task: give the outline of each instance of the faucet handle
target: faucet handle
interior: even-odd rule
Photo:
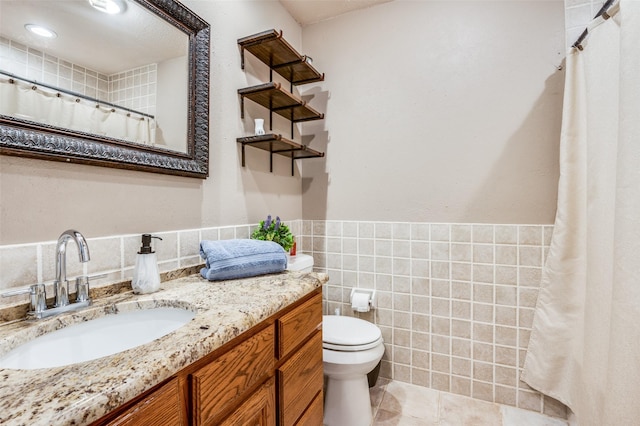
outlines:
[[[46,302],[46,289],[44,284],[39,283],[37,284],[31,285],[26,289],[15,290],[2,293],[2,297],[7,297],[19,295],[24,294],[30,294],[30,312],[34,313],[39,314],[47,309]]]
[[[47,309],[46,300],[46,291],[45,284],[38,283],[30,286],[31,306],[32,311],[39,314]]]
[[[99,274],[90,276],[80,276],[76,278],[76,302],[83,302],[90,301],[89,292],[90,288],[89,283],[90,280],[103,278],[107,277],[107,273],[103,274]]]
[[[84,302],[89,300],[89,276],[80,276],[76,278],[76,302]]]

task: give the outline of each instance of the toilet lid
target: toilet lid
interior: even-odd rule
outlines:
[[[382,335],[380,330],[376,325],[361,319],[351,317],[331,315],[332,316],[323,316],[322,334],[325,347],[329,346],[340,346],[351,347],[367,345],[374,343],[378,343],[381,339]]]

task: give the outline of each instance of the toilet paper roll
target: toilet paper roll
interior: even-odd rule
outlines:
[[[370,307],[369,303],[370,293],[359,293],[355,292],[352,297],[352,310],[359,312],[370,312]]]

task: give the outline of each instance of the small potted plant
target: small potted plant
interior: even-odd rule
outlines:
[[[294,245],[294,237],[289,228],[285,224],[281,222],[278,216],[275,221],[273,221],[271,215],[269,215],[266,220],[261,221],[258,227],[253,232],[251,236],[252,239],[267,241],[272,241],[282,246],[285,251],[289,252]]]

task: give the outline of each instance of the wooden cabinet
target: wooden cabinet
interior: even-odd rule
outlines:
[[[301,426],[308,425],[323,425],[323,402],[323,393],[321,392],[316,395],[312,402],[300,418],[297,423],[297,424]]]
[[[270,326],[239,344],[204,367],[191,374],[191,391],[193,406],[193,424],[198,425],[216,424],[222,414],[235,404],[255,385],[263,382],[272,374],[275,362],[274,351],[274,326]]]
[[[143,394],[92,424],[97,425],[148,425],[153,426],[222,425],[226,426],[247,425],[271,426],[276,425],[322,425],[322,388],[323,384],[321,323],[322,319],[322,303],[321,288],[312,293],[264,321],[208,355],[183,369],[161,385]]]
[[[278,416],[279,424],[285,426],[302,425],[307,424],[303,418],[306,411],[317,411],[317,406],[311,407],[318,396],[322,402],[323,376],[321,323],[322,325],[322,306],[321,295],[318,294],[295,309],[277,320],[279,334],[278,345],[278,354],[281,362],[277,369],[278,387]]]
[[[322,337],[320,333],[316,333],[300,350],[296,352],[278,369],[279,389],[280,394],[279,403],[280,424],[284,426],[294,426],[298,420],[317,395],[322,393],[323,384],[322,361]]]
[[[220,426],[237,426],[241,425],[260,426],[270,426],[276,424],[275,413],[275,386],[274,379],[271,378],[248,398],[243,404],[223,421],[220,423]]]
[[[319,293],[313,297],[285,315],[282,315],[276,322],[279,336],[278,343],[278,357],[281,359],[287,356],[290,352],[315,333],[321,331],[322,323],[322,298]]]
[[[241,47],[242,63],[243,70],[245,61],[245,51],[249,52],[270,68],[270,82],[238,90],[241,104],[241,118],[244,118],[244,103],[246,98],[269,110],[269,124],[272,129],[273,113],[280,115],[291,122],[291,139],[287,139],[281,134],[270,133],[261,135],[237,138],[237,142],[242,145],[242,166],[245,167],[245,147],[249,146],[270,152],[270,171],[273,171],[273,154],[289,157],[291,161],[292,177],[295,169],[294,164],[296,159],[323,157],[324,153],[315,150],[294,141],[294,123],[306,121],[323,119],[324,115],[308,105],[303,99],[293,93],[294,85],[300,85],[324,80],[324,74],[319,73],[312,65],[310,57],[300,54],[282,37],[282,31],[270,30],[239,39],[237,44]],[[289,91],[283,88],[281,84],[273,81],[273,75],[274,71],[290,83]]]
[[[112,420],[98,423],[113,426],[131,426],[152,425],[179,426],[187,424],[184,415],[182,404],[180,400],[180,392],[177,378],[173,378],[168,382],[124,411],[119,416]]]

